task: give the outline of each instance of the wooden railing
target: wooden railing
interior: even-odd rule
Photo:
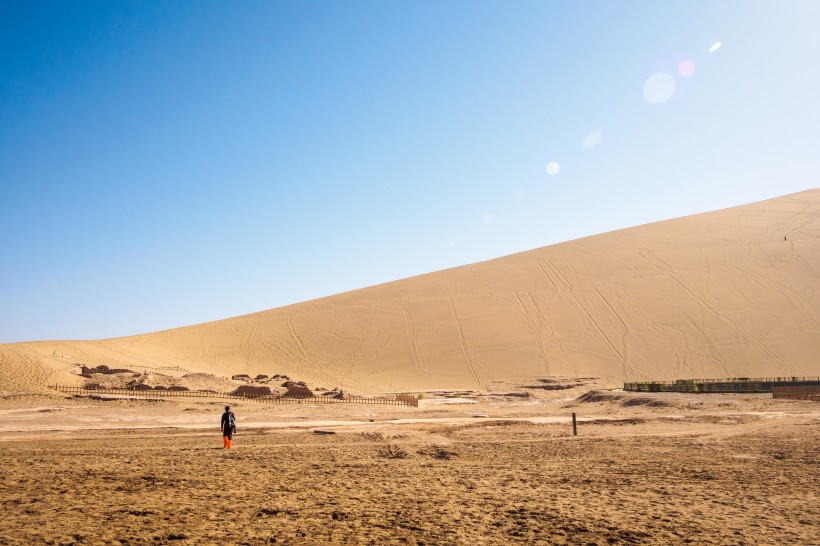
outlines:
[[[276,394],[257,395],[248,393],[222,392],[200,390],[144,389],[108,388],[88,388],[81,386],[66,386],[57,384],[48,386],[56,391],[77,396],[88,396],[111,395],[132,397],[153,398],[183,397],[190,398],[218,398],[241,399],[270,404],[304,403],[317,404],[346,403],[380,405],[418,407],[418,397],[407,394],[400,394],[393,396],[375,397],[353,396],[345,395],[340,398],[329,396],[291,396]]]
[[[155,370],[170,371],[184,372],[188,372],[190,371],[177,365],[175,366],[169,366],[153,367],[147,366],[147,368],[150,368]]]
[[[773,386],[820,386],[820,377],[771,377],[767,378],[739,378],[717,379],[687,379],[671,381],[639,382],[624,382],[624,390],[640,392],[673,392],[696,393],[759,393],[772,392]]]
[[[820,386],[772,386],[772,392],[773,398],[782,399],[809,400],[820,401]]]

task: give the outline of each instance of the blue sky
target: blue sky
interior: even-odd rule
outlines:
[[[435,2],[1,2],[0,7],[0,342],[48,339],[93,339],[143,333],[245,314],[621,228],[732,206],[820,186],[820,32],[820,2],[807,1]]]

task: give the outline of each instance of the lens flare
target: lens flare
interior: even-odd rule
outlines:
[[[676,83],[674,77],[667,73],[663,72],[659,72],[649,77],[644,84],[643,93],[645,100],[651,104],[659,104],[664,103],[670,99],[676,91]]]
[[[709,48],[708,53],[713,53],[719,49],[720,49],[722,45],[722,41],[717,41]]]
[[[513,192],[511,196],[512,200],[516,202],[520,202],[524,200],[526,198],[527,194],[527,190],[524,188],[518,188]]]
[[[546,169],[547,174],[551,175],[552,176],[557,175],[560,171],[560,165],[557,161],[552,161],[547,164]]]
[[[589,150],[596,147],[603,139],[603,135],[602,131],[598,130],[589,134],[582,140],[581,144],[581,148],[585,150]]]
[[[678,66],[678,74],[684,78],[688,78],[695,74],[695,66],[693,62],[689,60],[683,60]]]
[[[488,224],[492,222],[494,219],[494,215],[491,213],[485,213],[483,216],[483,222]]]

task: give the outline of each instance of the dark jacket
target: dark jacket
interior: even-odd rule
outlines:
[[[222,414],[221,423],[221,427],[223,431],[229,431],[233,432],[233,429],[235,429],[235,425],[231,427],[231,421],[235,422],[235,417],[232,411],[227,411]]]

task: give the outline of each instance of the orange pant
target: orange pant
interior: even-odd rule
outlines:
[[[223,436],[223,448],[229,449],[232,448],[232,439],[226,436]]]

